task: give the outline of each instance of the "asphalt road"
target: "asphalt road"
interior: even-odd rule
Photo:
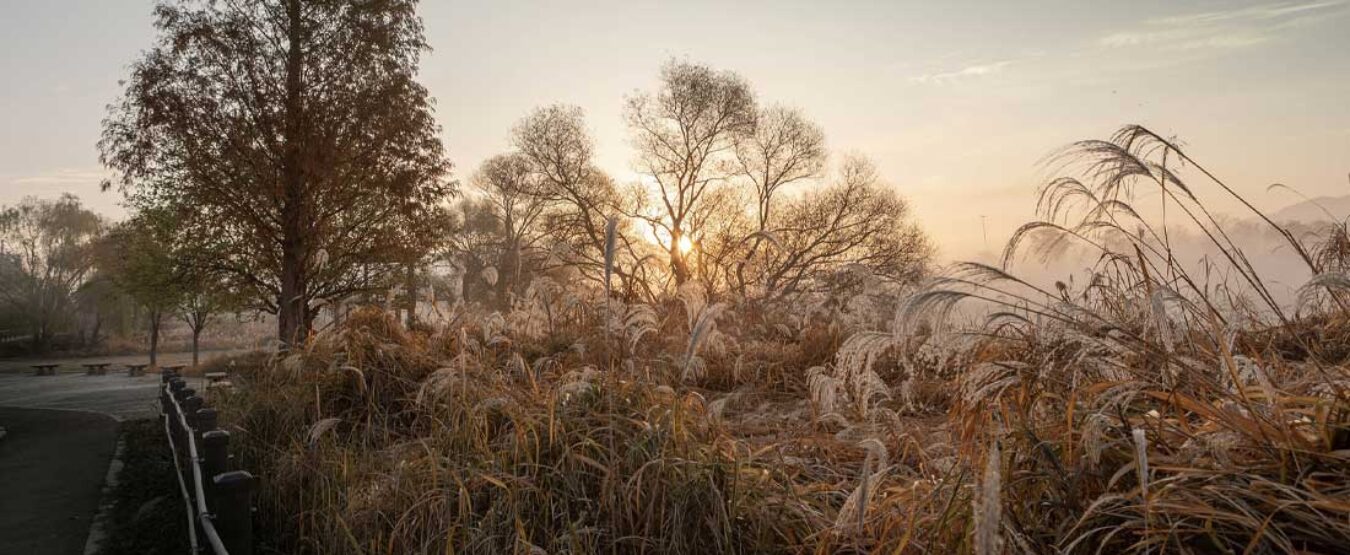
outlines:
[[[143,357],[97,357],[43,361],[64,364],[64,371],[54,376],[33,376],[26,366],[34,361],[0,360],[0,427],[7,431],[0,441],[0,555],[82,554],[115,448],[120,420],[155,417],[158,413],[157,391],[161,379],[156,372],[137,378],[128,377],[124,367],[112,367],[106,376],[86,376],[78,365],[83,362],[144,362]],[[175,353],[161,359],[162,365],[190,361],[190,354]],[[191,387],[202,389],[201,378],[187,378]]]
[[[58,373],[83,374],[85,370],[81,365],[85,363],[110,363],[109,373],[126,373],[126,364],[145,364],[149,362],[148,355],[142,354],[129,355],[87,356],[82,357],[64,356],[29,357],[0,359],[0,373],[32,374],[32,364],[59,364]],[[191,365],[191,352],[165,352],[159,354],[157,362],[160,366],[177,365]],[[224,350],[204,350],[200,352],[200,360],[204,362],[216,356],[243,353],[248,350],[232,349]]]
[[[157,403],[157,388],[161,378],[157,375],[149,375],[135,378],[128,377],[124,371],[104,376],[86,376],[82,374],[59,374],[55,376],[35,376],[23,374],[0,374],[0,407],[51,408],[92,411],[109,414],[121,419],[154,417],[158,412]]]
[[[107,415],[87,412],[0,407],[0,424],[8,432],[0,442],[0,554],[67,555],[83,553],[90,524],[97,510],[109,463],[115,448],[119,426],[117,420]]]

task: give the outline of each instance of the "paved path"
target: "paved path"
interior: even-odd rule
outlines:
[[[62,555],[83,553],[90,524],[97,510],[108,467],[117,440],[118,422],[110,416],[94,413],[38,409],[21,409],[0,407],[0,425],[6,428],[7,434],[0,442],[0,554]]]
[[[9,373],[32,374],[31,364],[59,364],[58,372],[63,373],[83,374],[85,370],[81,365],[85,363],[110,363],[109,373],[126,373],[125,364],[145,364],[149,362],[147,354],[131,355],[90,356],[84,357],[34,357],[0,359],[0,374]],[[157,362],[160,366],[177,365],[191,365],[191,352],[168,352],[159,354]],[[233,354],[247,353],[246,349],[227,349],[225,350],[205,350],[200,352],[200,360],[204,362],[217,356]]]
[[[33,376],[27,366],[35,361],[0,360],[0,427],[6,430],[0,441],[0,555],[82,554],[118,438],[118,420],[152,417],[158,414],[157,390],[161,379],[156,372],[132,379],[121,367],[104,376],[85,376],[79,362],[144,362],[143,357],[95,357],[83,359],[50,360],[67,366],[56,376]],[[161,364],[190,363],[190,354],[163,355]],[[201,390],[203,378],[188,378],[189,386]]]
[[[121,419],[154,417],[158,412],[157,389],[160,382],[158,374],[132,378],[122,372],[103,376],[88,376],[81,374],[59,374],[55,376],[36,376],[21,374],[0,374],[0,407],[48,408],[84,410],[105,413]],[[197,379],[189,379],[190,384],[195,387]]]
[[[157,393],[160,378],[157,372],[148,370],[145,376],[133,378],[128,376],[124,364],[129,363],[146,363],[145,356],[128,357],[92,357],[69,359],[0,360],[0,407],[51,408],[86,410],[107,413],[121,419],[153,417],[158,414]],[[105,376],[87,376],[80,365],[87,362],[107,362],[115,364]],[[63,365],[55,376],[33,376],[29,364],[48,363]],[[191,353],[169,353],[160,356],[161,365],[190,364]],[[203,362],[217,356],[240,353],[242,351],[212,351],[202,353]],[[203,391],[205,381],[199,377],[188,377],[189,386]]]

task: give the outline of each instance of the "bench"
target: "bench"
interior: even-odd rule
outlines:
[[[37,364],[32,366],[35,370],[34,376],[56,376],[56,373],[55,369],[61,365],[58,364]]]
[[[128,374],[129,377],[136,377],[143,376],[146,368],[150,365],[146,364],[127,364]]]
[[[87,363],[82,365],[86,368],[86,375],[97,375],[102,376],[107,374],[107,368],[112,364],[108,363]]]
[[[209,372],[204,374],[204,377],[209,381],[206,387],[208,390],[223,389],[227,389],[232,388],[232,383],[227,379],[229,375],[225,372]]]

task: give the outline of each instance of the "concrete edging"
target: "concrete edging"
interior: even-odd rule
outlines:
[[[125,442],[121,435],[121,420],[119,420],[118,435],[118,440],[105,477],[105,483],[102,489],[98,511],[91,523],[83,551],[84,555],[95,555],[100,552],[103,542],[107,535],[107,523],[112,519],[112,512],[116,504],[112,499],[115,490],[120,482],[120,474],[124,466],[123,456],[125,449]]]

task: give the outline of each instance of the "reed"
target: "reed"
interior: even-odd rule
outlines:
[[[1023,226],[1007,245],[1003,265],[958,263],[899,300],[889,322],[856,318],[822,297],[750,304],[688,285],[659,302],[626,304],[609,293],[538,280],[507,315],[468,308],[439,324],[410,332],[379,308],[362,309],[281,361],[257,356],[237,362],[240,390],[222,401],[239,433],[241,463],[264,478],[260,517],[286,553],[1334,553],[1350,543],[1350,372],[1350,316],[1339,301],[1350,285],[1343,262],[1344,226],[1303,240],[1256,212],[1313,273],[1296,310],[1281,304],[1204,199],[1237,194],[1169,141],[1141,127],[1128,127],[1108,140],[1079,142],[1051,159],[1051,167],[1071,175],[1051,180],[1039,197],[1040,220]],[[1069,248],[1095,260],[1087,280],[1043,286],[1013,269],[1019,259],[1062,254]],[[1173,225],[1199,230],[1221,261],[1226,281],[1181,261],[1172,244]],[[1176,223],[1144,218],[1132,200],[1145,189],[1161,195]]]

